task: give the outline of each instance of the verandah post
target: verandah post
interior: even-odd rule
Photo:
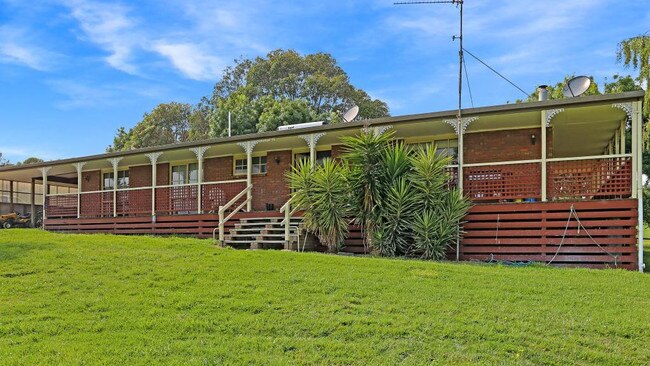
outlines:
[[[83,167],[85,164],[85,162],[79,162],[75,164],[74,164],[77,174],[77,218],[81,218],[81,202],[82,182],[82,171]]]
[[[310,166],[312,169],[315,167],[316,159],[316,150],[317,144],[319,139],[325,135],[325,133],[310,133],[312,134],[304,135],[299,136],[304,139],[307,144],[309,148],[310,158]]]
[[[48,184],[48,173],[51,168],[52,167],[44,167],[40,169],[42,174],[43,195],[42,216],[43,222],[43,226],[44,228],[44,224],[47,217],[46,211],[47,205],[47,197],[49,193]]]
[[[204,155],[209,147],[206,146],[199,147],[190,149],[196,156],[198,164],[198,175],[197,180],[198,184],[197,193],[197,211],[199,214],[203,213],[202,206],[202,186],[204,178],[203,166],[204,160]]]
[[[10,182],[9,180],[9,185],[10,211],[13,212],[14,212],[14,182],[12,179]]]
[[[643,207],[643,189],[642,166],[642,140],[641,136],[642,130],[642,101],[637,101],[632,103],[632,112],[631,121],[632,127],[633,171],[637,173],[632,175],[635,182],[636,194],[638,202],[638,236],[637,234],[638,242],[638,267],[640,272],[644,272],[644,230]]]
[[[156,222],[156,196],[157,174],[157,163],[158,159],[162,154],[162,152],[157,152],[153,153],[144,154],[149,158],[151,165],[152,169],[151,190],[151,210],[152,222]]]
[[[255,146],[263,140],[256,140],[254,141],[250,141],[242,142],[238,143],[245,151],[247,155],[247,188],[252,184],[252,153]],[[247,210],[248,212],[252,211],[252,189],[247,191]]]
[[[36,179],[32,177],[31,181],[30,190],[30,214],[32,227],[34,227],[36,222],[35,215],[36,215],[35,200],[35,183]]]
[[[116,158],[112,158],[108,160],[112,164],[113,170],[113,217],[117,217],[117,199],[118,177],[118,168],[119,162],[123,159],[120,157]]]

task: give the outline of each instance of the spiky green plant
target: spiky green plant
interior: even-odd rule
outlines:
[[[462,230],[461,221],[470,207],[470,202],[456,189],[452,189],[444,192],[439,205],[432,209],[426,209],[415,214],[413,227],[414,239],[411,255],[416,255],[426,259],[432,259],[437,260],[444,259],[449,248],[453,246],[462,235]]]
[[[365,233],[365,246],[372,245],[373,235],[374,230],[379,220],[379,213],[377,209],[377,204],[381,199],[381,181],[383,160],[384,154],[389,145],[392,133],[377,134],[372,129],[366,128],[357,136],[346,136],[341,139],[344,145],[342,158],[350,168],[350,188],[353,194],[352,201],[355,211],[355,222],[363,226]]]
[[[307,230],[315,234],[323,245],[327,246],[329,252],[337,252],[343,247],[345,238],[348,232],[349,219],[351,215],[350,196],[347,167],[339,162],[329,159],[325,159],[322,165],[312,168],[309,162],[305,161],[298,162],[287,175],[291,187],[293,191],[293,201],[294,207],[305,211],[303,221]]]

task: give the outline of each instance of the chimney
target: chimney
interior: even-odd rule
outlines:
[[[540,101],[544,101],[548,100],[548,92],[547,85],[539,85],[538,88],[538,100]]]

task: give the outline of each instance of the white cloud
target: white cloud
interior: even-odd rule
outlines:
[[[104,59],[110,66],[130,74],[136,74],[138,70],[137,66],[131,61],[133,51],[141,42],[141,37],[135,27],[137,22],[129,16],[129,9],[119,4],[111,4],[80,0],[72,0],[67,3],[73,17],[79,24],[85,36],[92,42],[97,44],[111,54]]]
[[[168,58],[174,66],[177,69],[187,77],[196,80],[213,80],[218,78],[225,65],[222,59],[219,57],[211,55],[205,53],[202,47],[189,43],[176,43],[158,42],[153,47],[154,50],[163,56]]]
[[[16,64],[28,67],[40,71],[44,71],[49,69],[51,60],[56,57],[53,53],[33,44],[27,35],[27,32],[19,28],[12,28],[8,26],[0,26],[0,62]]]

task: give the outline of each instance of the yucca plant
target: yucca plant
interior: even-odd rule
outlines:
[[[286,174],[293,192],[293,199],[294,207],[305,211],[303,222],[307,230],[315,234],[323,245],[327,246],[329,252],[337,252],[343,247],[345,238],[348,232],[348,226],[351,215],[350,194],[348,179],[349,172],[346,166],[330,159],[325,159],[322,165],[312,168],[310,163],[306,161],[299,162]]]
[[[381,182],[384,154],[389,145],[392,133],[377,134],[371,129],[366,128],[357,136],[346,136],[341,139],[344,144],[342,159],[349,166],[350,172],[349,181],[352,194],[352,203],[354,207],[354,216],[355,222],[364,228],[365,235],[364,242],[366,247],[372,244],[374,230],[379,220],[379,212],[376,206],[382,197]]]

